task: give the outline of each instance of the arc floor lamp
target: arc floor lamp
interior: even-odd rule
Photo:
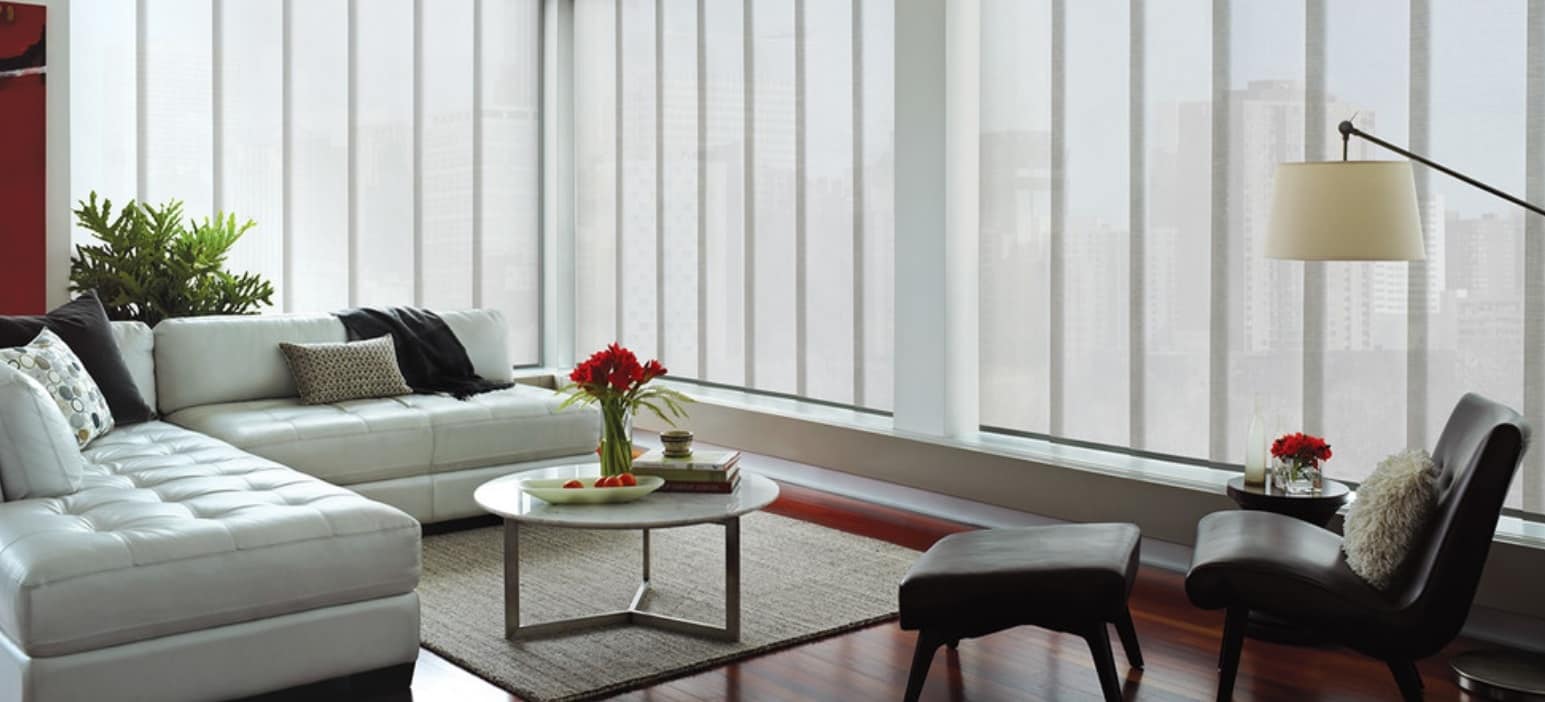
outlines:
[[[1342,161],[1279,164],[1277,169],[1272,214],[1265,250],[1268,258],[1311,261],[1410,261],[1424,258],[1420,213],[1410,163],[1415,161],[1544,217],[1545,209],[1362,131],[1346,120],[1338,125],[1343,142]],[[1496,650],[1464,653],[1451,660],[1461,688],[1488,699],[1537,699],[1545,694],[1545,657],[1517,651]],[[1409,161],[1347,161],[1348,143],[1355,136],[1406,157]]]

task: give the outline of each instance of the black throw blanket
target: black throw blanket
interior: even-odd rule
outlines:
[[[346,327],[350,340],[370,339],[389,334],[393,339],[398,365],[408,386],[418,393],[446,393],[463,400],[473,395],[511,387],[513,383],[490,381],[477,375],[463,345],[442,318],[427,310],[402,307],[388,308],[357,308],[335,313]]]

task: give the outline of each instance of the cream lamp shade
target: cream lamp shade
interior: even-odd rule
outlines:
[[[1424,259],[1421,223],[1410,162],[1404,161],[1332,161],[1279,164],[1276,172],[1271,219],[1265,250],[1267,258],[1296,260],[1407,261]]]

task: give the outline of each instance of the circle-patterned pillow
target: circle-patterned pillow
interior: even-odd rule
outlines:
[[[84,449],[92,440],[110,431],[114,425],[113,418],[103,395],[74,352],[53,332],[45,328],[26,346],[0,349],[0,361],[28,375],[39,382],[48,392],[65,418],[79,446]]]

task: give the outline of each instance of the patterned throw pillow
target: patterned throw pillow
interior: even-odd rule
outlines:
[[[372,339],[352,342],[302,344],[280,343],[301,398],[305,404],[325,404],[346,400],[398,396],[412,393],[398,367],[392,336],[386,335]]]
[[[90,442],[114,428],[114,420],[104,396],[75,353],[51,330],[45,328],[26,346],[0,349],[0,360],[33,378],[41,384],[55,402],[66,420],[80,449],[86,447]]]

